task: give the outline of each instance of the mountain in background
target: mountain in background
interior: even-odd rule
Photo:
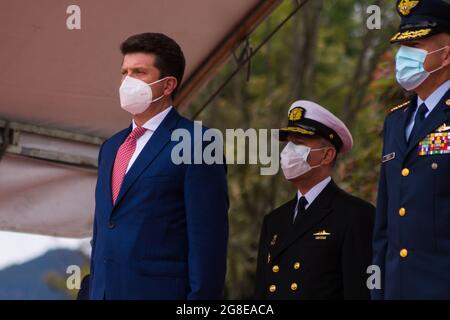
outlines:
[[[18,299],[29,300],[65,300],[70,299],[69,295],[65,293],[63,289],[59,289],[53,288],[50,284],[49,277],[55,277],[55,275],[63,281],[70,275],[65,273],[69,265],[76,265],[81,266],[86,264],[86,257],[81,251],[65,249],[58,249],[49,251],[42,255],[36,258],[19,265],[14,265],[0,270],[0,300],[14,300]]]

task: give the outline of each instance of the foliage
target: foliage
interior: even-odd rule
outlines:
[[[354,148],[350,154],[339,159],[334,178],[341,187],[359,197],[375,202],[382,141],[381,132],[387,110],[401,100],[403,95],[394,81],[393,51],[395,47],[390,46],[389,39],[395,32],[399,19],[394,13],[394,1],[315,0],[309,2],[274,37],[251,61],[251,77],[248,82],[245,67],[196,120],[202,120],[205,125],[223,130],[230,128],[279,128],[287,123],[287,110],[292,102],[299,99],[313,100],[329,109],[337,115],[349,126],[354,138]],[[275,176],[260,176],[258,165],[228,165],[228,174],[230,201],[230,236],[226,296],[233,299],[252,298],[257,250],[262,217],[295,195],[295,189],[285,181],[280,173]],[[285,1],[251,36],[251,44],[254,48],[293,9],[295,2]],[[184,114],[189,117],[195,113],[237,65],[235,60],[230,59],[211,82],[203,89],[201,94]],[[366,27],[367,5],[377,4],[381,7],[382,29],[370,30]],[[238,54],[242,47],[237,49]]]

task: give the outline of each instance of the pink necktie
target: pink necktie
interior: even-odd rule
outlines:
[[[137,139],[138,139],[146,132],[145,128],[137,126],[129,135],[124,142],[119,148],[115,159],[112,176],[112,199],[114,205],[120,192],[121,187],[129,162],[135,151]]]

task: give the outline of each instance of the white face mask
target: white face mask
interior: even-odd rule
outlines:
[[[280,163],[285,177],[288,180],[293,179],[305,174],[311,170],[320,166],[320,164],[315,166],[310,166],[307,160],[308,156],[311,151],[316,151],[326,149],[326,148],[311,149],[311,148],[304,145],[297,145],[291,142],[289,142],[282,151],[280,155],[281,159]]]
[[[121,85],[119,89],[121,108],[125,110],[134,115],[142,113],[149,108],[150,104],[159,100],[163,98],[164,94],[157,98],[158,99],[153,100],[153,93],[150,85],[160,82],[168,78],[167,77],[148,84],[141,80],[128,76],[126,76]]]

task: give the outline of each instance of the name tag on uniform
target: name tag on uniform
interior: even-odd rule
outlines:
[[[392,152],[392,153],[385,155],[382,157],[382,163],[385,163],[386,162],[394,159],[396,154],[394,153],[396,152]]]

